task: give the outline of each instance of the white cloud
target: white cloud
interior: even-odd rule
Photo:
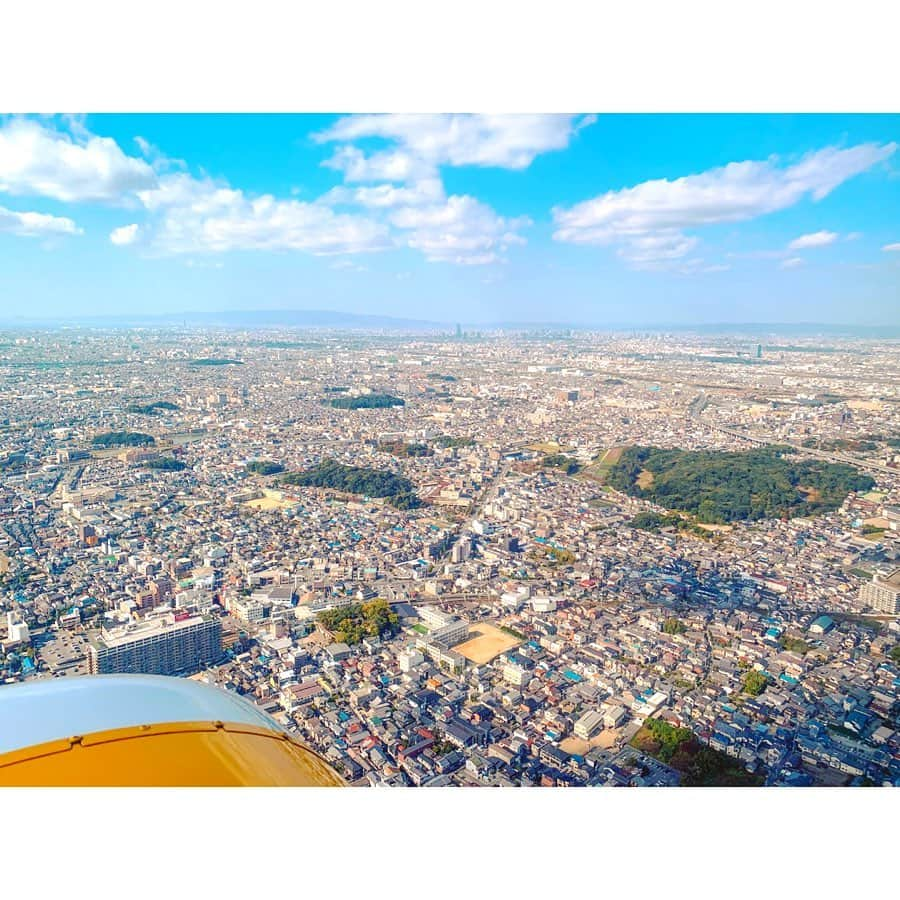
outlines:
[[[99,202],[116,202],[136,191],[153,187],[157,177],[150,165],[142,159],[126,156],[113,139],[90,135],[80,127],[71,135],[49,128],[34,120],[15,118],[0,127],[0,191],[16,195],[35,195],[49,197],[66,202],[92,201]]]
[[[834,243],[838,237],[837,233],[824,230],[803,235],[788,243],[788,249],[795,250],[807,249],[824,246]]]
[[[162,254],[221,253],[233,250],[298,250],[320,255],[370,251],[389,247],[388,228],[377,221],[359,215],[339,214],[324,204],[281,199],[268,195],[253,197],[207,178],[198,180],[184,173],[160,177],[158,189],[139,193],[140,198],[147,209],[157,217],[150,244],[152,249]]]
[[[596,117],[585,117],[579,121],[572,115],[474,115],[452,114],[417,115],[391,114],[387,115],[360,115],[344,117],[329,128],[314,137],[321,142],[332,141],[347,142],[370,138],[381,138],[401,144],[405,152],[379,154],[366,160],[356,148],[339,148],[330,163],[346,171],[356,165],[362,173],[364,164],[372,165],[379,156],[378,167],[411,165],[413,159],[436,166],[445,164],[455,166],[471,165],[526,169],[538,154],[565,148],[576,131],[592,123]],[[373,179],[384,178],[396,181],[400,176],[375,175]],[[366,180],[361,177],[351,179],[347,180]],[[405,157],[391,160],[387,157]]]
[[[891,243],[883,246],[881,251],[888,252],[900,252],[900,241],[895,243]]]
[[[789,269],[798,267],[804,265],[804,260],[799,257],[793,257],[784,260],[780,265],[780,268],[785,269]]]
[[[406,240],[407,246],[421,251],[430,262],[448,262],[465,265],[480,265],[503,261],[500,254],[511,245],[526,242],[517,232],[531,223],[526,217],[508,219],[497,215],[493,209],[470,196],[453,195],[443,203],[422,207],[407,207],[399,209],[391,215],[391,223],[399,229],[410,232]]]
[[[359,264],[349,259],[339,259],[330,265],[330,268],[337,270],[360,272],[364,272],[368,271],[368,267]]]
[[[119,227],[113,230],[109,236],[111,243],[118,246],[128,245],[134,243],[138,236],[139,228],[138,224],[134,223],[128,225]]]
[[[744,161],[673,180],[660,179],[609,192],[571,207],[553,209],[556,240],[583,245],[620,245],[624,257],[640,267],[679,258],[694,247],[684,230],[725,223],[743,221],[790,207],[806,197],[821,200],[840,184],[891,156],[898,147],[893,143],[879,145],[869,143],[841,150],[831,147],[809,154],[794,164],[782,167],[775,156],[764,161]],[[659,254],[655,255],[647,237],[655,239]]]
[[[410,232],[404,243],[421,251],[431,261],[473,265],[501,261],[501,253],[511,244],[525,242],[517,231],[529,222],[525,219],[506,219],[475,198],[467,196],[446,197],[439,171],[441,166],[491,166],[517,170],[527,168],[538,154],[565,148],[577,132],[593,124],[597,116],[547,115],[357,115],[341,118],[326,130],[312,137],[320,142],[339,142],[332,157],[323,164],[342,173],[346,185],[363,184],[367,186],[352,188],[345,186],[332,189],[318,202],[333,205],[354,205],[370,210],[391,210],[388,220],[394,228]],[[377,142],[365,151],[353,142]]]
[[[401,206],[418,206],[442,201],[444,197],[444,190],[440,179],[431,178],[419,181],[407,186],[396,186],[392,184],[381,184],[356,188],[336,187],[321,197],[319,201],[330,205],[355,205],[371,208],[391,208]]]
[[[83,233],[72,219],[33,212],[18,212],[0,206],[0,233],[6,233],[26,237],[51,237],[58,236],[79,235]]]
[[[335,151],[331,158],[325,161],[323,165],[341,172],[346,182],[369,182],[382,181],[405,182],[432,178],[436,177],[436,169],[434,165],[407,151],[387,151],[379,152],[367,157],[361,150],[352,146],[342,146]]]
[[[617,251],[618,255],[632,265],[639,268],[653,267],[660,263],[666,263],[686,257],[700,243],[696,237],[689,237],[678,231],[667,230],[643,235],[635,235],[622,247]]]
[[[853,241],[857,240],[862,237],[862,232],[854,231],[855,232],[850,232],[845,235],[844,238],[845,241]]]
[[[135,136],[134,141],[143,156],[157,173],[170,171],[174,169],[183,170],[187,170],[187,163],[183,160],[169,157],[164,154],[162,150],[141,136]]]

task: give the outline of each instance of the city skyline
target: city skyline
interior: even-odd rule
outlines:
[[[900,118],[886,115],[710,115],[344,116],[256,115],[92,115],[85,117],[6,117],[0,121],[0,246],[5,322],[95,316],[230,312],[241,310],[320,310],[441,322],[554,322],[591,325],[786,323],[896,325],[900,240],[897,152]]]

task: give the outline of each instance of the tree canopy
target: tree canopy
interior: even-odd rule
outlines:
[[[759,671],[751,669],[747,673],[744,679],[743,686],[743,691],[752,696],[758,696],[764,691],[768,683],[767,677]]]
[[[335,640],[352,645],[360,642],[366,637],[376,637],[386,632],[394,633],[399,628],[399,616],[392,611],[388,602],[380,597],[365,603],[358,603],[320,612],[316,618],[322,625],[334,634]]]
[[[676,618],[669,618],[664,622],[662,630],[665,634],[672,635],[681,634],[687,631],[687,628],[682,621]]]
[[[874,486],[874,480],[849,465],[791,458],[781,448],[767,447],[747,452],[689,451],[640,446],[626,448],[607,476],[607,484],[630,495],[649,500],[669,509],[685,511],[696,515],[700,522],[722,524],[739,520],[813,515],[837,509],[851,491],[868,491]]]
[[[331,459],[326,459],[313,468],[283,476],[280,482],[291,485],[323,487],[350,493],[387,499],[399,509],[410,509],[420,505],[421,501],[415,493],[414,486],[408,479],[392,472],[363,467],[348,466]]]
[[[388,394],[369,394],[353,397],[338,397],[330,400],[330,404],[333,408],[350,410],[404,406],[406,402],[402,399]]]
[[[189,365],[201,367],[212,367],[234,365],[243,365],[243,361],[230,358],[199,358],[191,361]]]
[[[154,470],[167,471],[183,471],[188,467],[183,461],[170,457],[163,456],[149,460],[145,463],[146,467]]]
[[[542,466],[563,469],[569,476],[579,472],[580,466],[577,461],[563,454],[553,454],[545,457],[542,461]]]
[[[247,464],[247,469],[250,473],[266,476],[283,472],[285,467],[281,464],[268,460],[253,460]]]
[[[681,784],[688,787],[717,786],[739,787],[744,786],[759,786],[763,779],[747,772],[739,763],[722,752],[702,744],[690,729],[671,725],[662,719],[648,718],[631,741],[632,746],[670,766],[681,773]]]
[[[153,445],[156,439],[151,435],[139,432],[121,431],[119,432],[106,432],[94,436],[92,442],[93,446],[107,448],[121,446],[142,446]]]
[[[126,411],[137,414],[148,415],[157,415],[160,410],[174,411],[180,408],[177,404],[167,401],[157,401],[146,404],[131,403],[126,407]]]
[[[454,437],[447,435],[440,435],[434,442],[436,446],[443,448],[463,448],[473,446],[476,442],[470,437]]]

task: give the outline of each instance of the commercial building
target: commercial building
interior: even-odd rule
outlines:
[[[190,674],[218,662],[222,654],[221,622],[215,618],[203,616],[182,617],[175,613],[168,612],[140,623],[109,631],[105,630],[89,643],[87,650],[88,670],[90,674],[121,674],[132,673],[168,675]]]

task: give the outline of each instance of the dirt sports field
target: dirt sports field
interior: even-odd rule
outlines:
[[[502,653],[520,644],[521,640],[488,623],[479,623],[471,626],[470,633],[476,636],[461,644],[454,646],[453,650],[461,654],[467,659],[478,665],[488,663]]]
[[[613,447],[608,449],[597,458],[592,464],[582,471],[582,476],[603,483],[612,468],[619,460],[625,448],[623,447]]]
[[[265,491],[263,497],[248,501],[244,504],[248,507],[266,511],[270,511],[280,509],[289,509],[297,505],[297,501],[285,497],[278,492],[270,491]]]

